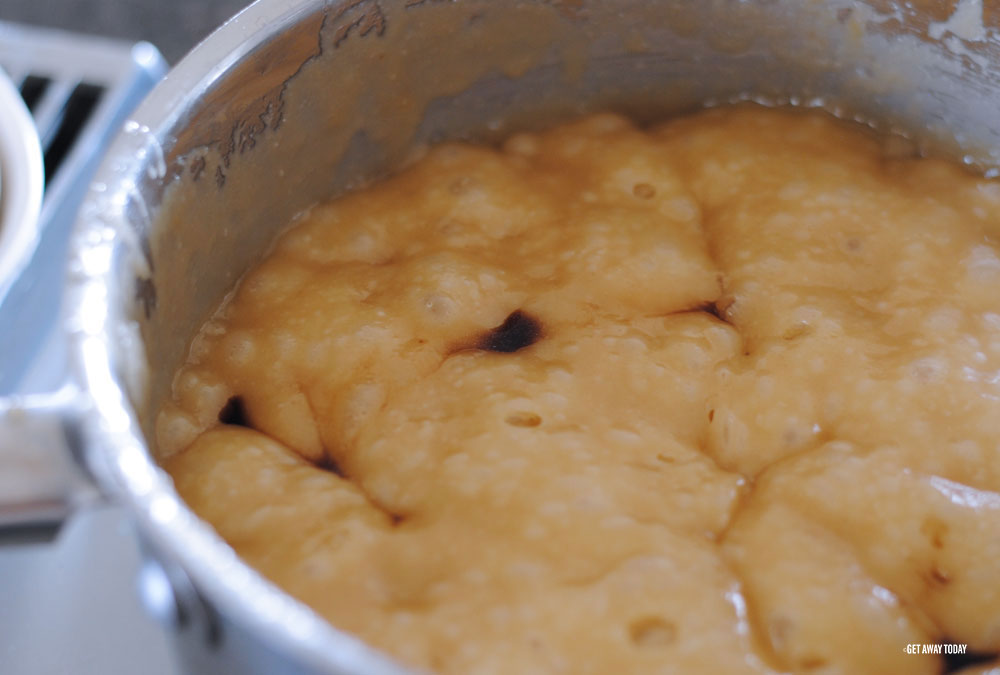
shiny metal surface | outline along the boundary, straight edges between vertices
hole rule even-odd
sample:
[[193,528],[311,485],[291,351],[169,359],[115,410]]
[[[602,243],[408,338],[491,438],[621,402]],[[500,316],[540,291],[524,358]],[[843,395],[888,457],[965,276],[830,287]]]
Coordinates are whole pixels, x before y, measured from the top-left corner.
[[81,212],[68,274],[69,332],[78,383],[89,398],[77,449],[104,490],[129,509],[172,584],[186,623],[176,629],[191,667],[204,672],[400,673],[393,663],[327,624],[244,565],[221,539],[182,504],[152,455],[154,416],[195,330],[293,215],[317,200],[392,169],[420,144],[451,137],[495,138],[514,128],[535,127],[587,110],[618,109],[648,120],[708,103],[747,98],[821,106],[886,129],[906,130],[929,152],[951,153],[986,168],[996,166],[1000,151],[1000,61],[996,27],[983,25],[982,4],[962,0],[959,19],[954,2],[915,9],[902,3],[751,1],[741,3],[621,0],[614,2],[403,2],[262,0],[233,19],[180,63],[127,123],[98,172]]

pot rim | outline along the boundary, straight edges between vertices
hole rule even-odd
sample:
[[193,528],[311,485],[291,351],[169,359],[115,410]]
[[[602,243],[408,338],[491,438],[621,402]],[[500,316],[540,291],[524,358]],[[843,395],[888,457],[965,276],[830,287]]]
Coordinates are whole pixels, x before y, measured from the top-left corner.
[[[330,11],[330,3],[314,0],[257,0],[217,29],[190,52],[163,79],[132,114],[105,154],[85,197],[72,235],[65,297],[71,376],[83,391],[85,409],[80,421],[78,452],[102,490],[130,512],[142,536],[165,564],[178,566],[194,590],[194,598],[176,598],[183,608],[184,600],[201,601],[301,667],[317,672],[399,675],[409,672],[360,640],[337,629],[247,565],[211,527],[196,516],[179,497],[169,476],[153,460],[128,393],[143,391],[131,377],[135,363],[147,362],[136,322],[123,310],[131,301],[119,276],[120,255],[139,269],[145,264],[134,228],[125,214],[130,201],[143,200],[137,189],[144,172],[164,178],[162,149],[190,106],[256,48],[316,11]],[[175,595],[186,590],[175,584]]]

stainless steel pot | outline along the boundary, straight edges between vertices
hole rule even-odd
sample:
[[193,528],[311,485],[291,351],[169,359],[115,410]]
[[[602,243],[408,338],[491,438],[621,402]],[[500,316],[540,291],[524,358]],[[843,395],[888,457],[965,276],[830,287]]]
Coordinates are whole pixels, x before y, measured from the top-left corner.
[[[984,169],[1000,165],[1000,50],[994,9],[974,0],[923,3],[775,0],[529,0],[504,2],[480,0],[260,0],[218,30],[175,68],[128,122],[105,159],[80,214],[69,263],[67,335],[76,368],[58,394],[0,404],[3,474],[0,514],[23,525],[41,512],[52,522],[77,503],[90,481],[132,513],[150,554],[143,576],[152,608],[173,628],[189,668],[205,672],[395,673],[401,669],[359,642],[337,631],[248,568],[218,536],[186,508],[151,455],[153,421],[193,333],[296,212],[319,200],[391,170],[421,144],[458,136],[490,141],[515,128],[537,127],[588,110],[617,109],[646,120],[741,97],[824,107],[889,130],[907,130],[927,152],[950,153]],[[15,449],[35,463],[16,474],[10,458]]]

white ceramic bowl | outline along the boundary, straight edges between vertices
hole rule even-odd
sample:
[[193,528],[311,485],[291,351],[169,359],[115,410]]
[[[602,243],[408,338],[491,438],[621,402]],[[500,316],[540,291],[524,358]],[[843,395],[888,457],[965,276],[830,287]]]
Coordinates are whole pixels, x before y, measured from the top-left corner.
[[0,69],[0,301],[6,294],[14,280],[26,264],[38,239],[38,218],[42,199],[44,179],[42,154],[38,137],[33,121],[18,92],[6,74]]

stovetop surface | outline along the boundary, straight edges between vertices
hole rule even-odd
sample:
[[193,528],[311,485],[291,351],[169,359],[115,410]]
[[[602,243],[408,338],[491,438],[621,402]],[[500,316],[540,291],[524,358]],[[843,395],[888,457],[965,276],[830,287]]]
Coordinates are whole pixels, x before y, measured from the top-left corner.
[[[46,196],[41,219],[43,231],[38,249],[23,277],[0,302],[0,393],[54,390],[62,381],[65,362],[64,348],[56,333],[56,312],[38,312],[37,307],[56,307],[61,291],[65,241],[84,190],[104,148],[129,113],[166,70],[167,62],[175,62],[199,40],[245,5],[247,0],[95,0],[84,4],[74,0],[5,0],[0,11],[0,63],[21,90],[38,126],[47,159]],[[177,669],[164,629],[144,612],[137,590],[138,574],[142,561],[135,533],[125,513],[111,504],[75,514],[52,542],[0,547],[0,672],[12,675],[58,674],[89,675],[176,675]],[[88,35],[112,36],[119,39],[93,38]]]
[[111,0],[3,0],[0,10],[0,20],[60,29],[73,32],[120,39],[128,42],[147,41],[155,44],[168,63],[174,64],[200,40],[248,4],[249,0]]

